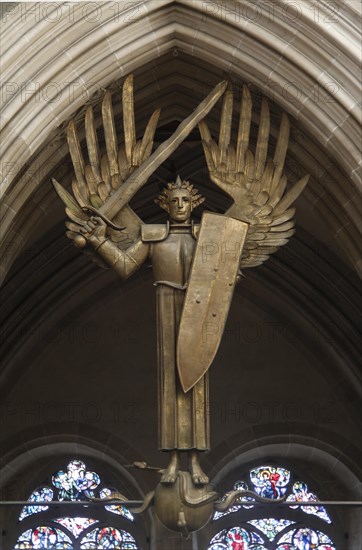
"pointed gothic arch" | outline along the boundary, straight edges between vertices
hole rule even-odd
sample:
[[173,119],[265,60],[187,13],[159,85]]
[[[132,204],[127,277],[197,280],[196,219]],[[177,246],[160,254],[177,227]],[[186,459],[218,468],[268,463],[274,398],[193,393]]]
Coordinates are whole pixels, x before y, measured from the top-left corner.
[[[88,434],[93,431],[97,444],[113,448],[121,429],[130,448],[129,460],[149,458],[154,464],[163,463],[156,452],[155,390],[152,377],[153,303],[147,292],[150,281],[147,270],[120,288],[111,275],[85,263],[64,239],[63,212],[48,182],[53,175],[70,184],[70,164],[64,129],[70,117],[81,115],[88,101],[98,105],[105,88],[114,90],[129,72],[135,73],[138,124],[144,124],[152,107],[162,106],[161,123],[157,139],[163,141],[215,83],[228,76],[236,87],[248,83],[256,106],[262,93],[269,97],[273,123],[284,109],[292,120],[291,145],[287,161],[292,181],[300,172],[312,174],[310,185],[298,204],[298,231],[288,248],[259,271],[247,273],[235,301],[223,345],[223,355],[213,370],[213,452],[203,462],[215,476],[215,464],[224,463],[244,430],[255,453],[276,427],[281,438],[297,434],[302,440],[290,442],[296,452],[304,438],[313,453],[316,446],[307,437],[314,421],[315,437],[339,456],[356,464],[359,408],[358,325],[359,220],[360,180],[359,136],[359,2],[341,2],[335,11],[329,2],[283,1],[278,3],[238,1],[151,0],[127,3],[127,10],[118,12],[113,1],[85,9],[80,2],[72,11],[66,3],[41,8],[41,3],[2,3],[2,21],[3,127],[1,138],[1,253],[1,360],[0,383],[4,401],[5,473],[22,472],[19,462],[11,462],[20,440],[30,454],[33,448],[27,428],[50,422],[45,435],[59,435],[66,422],[63,402],[79,403],[74,422]],[[207,184],[197,131],[162,169],[134,205],[143,219],[158,222],[157,209],[150,204],[160,181],[168,180],[176,171],[202,189],[212,210],[222,211],[225,199]],[[95,391],[101,356],[94,346],[104,351],[111,342],[115,350],[101,357],[106,381],[117,380],[103,395]],[[71,365],[75,380],[66,391],[52,383]],[[81,408],[90,402],[98,402],[103,416],[95,421],[95,416]],[[360,536],[350,520],[348,547],[353,549]],[[49,395],[62,414],[56,419],[45,406]],[[148,391],[141,397],[134,388],[135,378],[142,379]],[[159,525],[152,539],[158,550],[163,542]],[[217,107],[208,120],[212,130],[219,116]],[[141,479],[142,492],[149,488],[149,480]],[[129,313],[130,299],[136,306],[134,315]],[[111,307],[111,321],[105,314],[105,306]],[[106,425],[106,435],[95,429]],[[115,408],[107,410],[107,397]],[[247,400],[240,392],[248,387]],[[81,434],[69,428],[75,439]],[[281,380],[288,392],[281,393]]]

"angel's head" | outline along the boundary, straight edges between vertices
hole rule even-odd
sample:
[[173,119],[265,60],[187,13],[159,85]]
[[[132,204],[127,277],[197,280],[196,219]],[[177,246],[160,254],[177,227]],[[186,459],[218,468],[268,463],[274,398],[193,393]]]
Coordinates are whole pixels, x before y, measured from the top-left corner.
[[154,202],[169,213],[171,223],[189,223],[192,211],[195,207],[204,202],[205,198],[200,195],[197,189],[196,189],[187,181],[182,181],[178,175],[176,182],[168,183],[166,187]]

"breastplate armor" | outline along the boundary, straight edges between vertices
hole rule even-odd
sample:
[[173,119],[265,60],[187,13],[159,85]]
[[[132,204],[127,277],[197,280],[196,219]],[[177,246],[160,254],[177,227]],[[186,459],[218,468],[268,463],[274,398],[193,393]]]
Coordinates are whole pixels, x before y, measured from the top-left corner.
[[168,235],[164,240],[151,243],[151,254],[155,284],[168,284],[177,288],[186,288],[194,252],[196,242],[191,233],[191,229],[189,226],[184,228],[180,227],[174,228],[170,225],[170,230]]

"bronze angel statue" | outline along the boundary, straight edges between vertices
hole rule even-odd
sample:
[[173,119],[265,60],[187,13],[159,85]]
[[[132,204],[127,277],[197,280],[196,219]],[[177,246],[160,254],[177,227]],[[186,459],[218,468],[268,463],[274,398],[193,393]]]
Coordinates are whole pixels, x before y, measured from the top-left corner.
[[[161,478],[161,484],[173,484],[181,467],[181,453],[187,453],[189,472],[194,486],[204,486],[209,480],[200,467],[200,452],[210,449],[208,415],[208,370],[217,351],[240,268],[258,266],[290,238],[294,230],[294,209],[290,207],[306,185],[308,177],[304,177],[286,193],[286,178],[283,172],[289,137],[289,124],[287,116],[282,116],[274,157],[268,157],[270,119],[267,101],[263,99],[255,155],[250,149],[249,139],[252,115],[251,97],[247,86],[243,88],[236,144],[232,143],[233,93],[225,82],[219,84],[185,121],[180,124],[175,133],[152,154],[153,140],[159,114],[157,110],[151,117],[142,138],[137,140],[135,125],[132,77],[128,77],[123,86],[123,140],[119,148],[113,112],[111,93],[107,92],[102,103],[102,117],[107,151],[100,155],[92,107],[88,107],[85,117],[85,130],[88,160],[84,159],[74,121],[68,125],[68,141],[75,174],[72,186],[74,197],[53,179],[54,187],[66,205],[68,236],[79,247],[114,270],[121,279],[127,279],[149,258],[152,264],[157,296],[157,341],[159,408],[159,449],[170,452],[170,461]],[[129,200],[155,170],[198,123],[200,131],[210,179],[233,199],[233,204],[224,215],[204,212],[200,225],[192,221],[192,210],[205,200],[191,183],[180,178],[168,184],[155,202],[168,213],[168,222],[161,224],[144,224],[128,204]],[[224,93],[218,143],[213,139],[204,118],[222,94]],[[217,327],[217,330],[204,330],[207,326]]]

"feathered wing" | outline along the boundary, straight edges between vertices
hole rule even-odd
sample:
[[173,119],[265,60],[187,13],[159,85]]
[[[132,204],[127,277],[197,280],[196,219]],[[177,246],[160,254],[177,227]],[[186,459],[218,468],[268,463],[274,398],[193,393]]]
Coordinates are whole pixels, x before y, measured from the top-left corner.
[[309,176],[302,177],[288,192],[285,192],[287,181],[283,172],[289,139],[289,122],[286,114],[282,115],[275,151],[273,158],[268,157],[270,122],[269,108],[266,99],[262,99],[259,127],[255,155],[249,150],[249,142],[252,112],[252,103],[249,90],[245,85],[243,89],[236,146],[231,141],[231,132],[233,109],[233,93],[230,87],[225,93],[223,102],[218,144],[212,137],[208,127],[204,120],[199,123],[199,127],[210,177],[213,182],[234,199],[234,203],[225,214],[248,223],[249,227],[240,264],[240,268],[253,267],[261,264],[282,245],[286,244],[294,231],[294,218],[295,208],[289,208],[307,184]]
[[[85,240],[81,238],[80,229],[92,214],[92,209],[98,209],[104,205],[107,200],[151,154],[153,145],[154,136],[160,113],[160,109],[156,110],[150,118],[142,138],[138,141],[136,137],[133,92],[133,76],[129,75],[125,80],[122,90],[123,131],[124,135],[123,143],[119,146],[117,138],[111,92],[106,92],[102,104],[102,117],[106,148],[106,153],[101,156],[100,153],[92,106],[88,106],[85,117],[85,131],[88,159],[84,159],[76,126],[74,120],[69,121],[67,132],[67,138],[75,175],[72,185],[73,197],[58,183],[53,181],[54,187],[65,205],[68,218],[66,225],[68,230],[66,234],[80,247],[84,246]],[[108,223],[107,236],[121,248],[129,246],[140,234],[141,220],[127,204],[113,217],[113,227]],[[120,231],[116,226],[126,226],[126,232]]]

